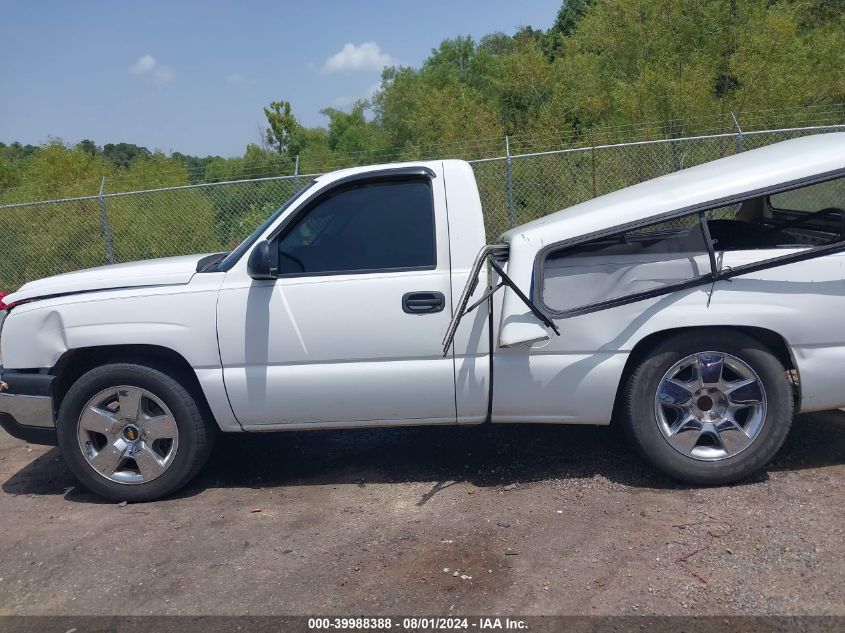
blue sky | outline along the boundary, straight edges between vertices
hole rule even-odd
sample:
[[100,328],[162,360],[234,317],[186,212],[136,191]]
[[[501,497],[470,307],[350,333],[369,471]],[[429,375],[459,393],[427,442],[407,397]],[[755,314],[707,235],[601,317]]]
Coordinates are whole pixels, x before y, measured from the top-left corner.
[[443,39],[460,35],[479,37],[495,31],[511,33],[520,25],[549,28],[562,0],[426,0],[422,2],[377,0],[272,2],[263,0],[241,1],[48,2],[0,0],[0,142],[39,143],[56,136],[72,144],[88,137],[98,144],[125,141],[169,152],[240,155],[247,143],[258,141],[263,106],[273,100],[289,99],[299,120],[308,127],[326,123],[319,110],[327,106],[347,108],[357,97],[366,97],[379,82],[381,65],[397,63],[417,67]]

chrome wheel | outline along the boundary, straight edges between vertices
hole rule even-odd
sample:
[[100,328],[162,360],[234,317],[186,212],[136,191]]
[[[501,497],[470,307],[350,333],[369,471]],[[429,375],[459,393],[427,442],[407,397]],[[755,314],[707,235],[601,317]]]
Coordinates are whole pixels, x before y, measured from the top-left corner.
[[762,429],[766,415],[767,401],[762,381],[754,370],[741,359],[726,353],[708,351],[689,355],[672,366],[661,379],[654,400],[654,410],[658,426],[663,436],[674,449],[687,456],[704,461],[717,461],[736,455],[750,446]]
[[117,386],[102,391],[88,401],[78,419],[77,430],[78,445],[87,462],[96,472],[110,481],[126,484],[139,484],[151,481],[162,475],[172,464],[178,448],[179,433],[175,418],[161,399],[145,389],[131,386]]

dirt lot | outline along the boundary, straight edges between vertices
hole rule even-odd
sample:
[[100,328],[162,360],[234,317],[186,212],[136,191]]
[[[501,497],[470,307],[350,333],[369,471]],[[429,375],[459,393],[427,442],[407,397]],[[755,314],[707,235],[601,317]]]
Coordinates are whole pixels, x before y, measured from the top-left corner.
[[613,429],[566,427],[485,427],[301,433],[222,438],[209,465],[188,489],[175,498],[152,504],[106,504],[75,486],[54,448],[29,446],[0,433],[0,518],[0,614],[411,614],[845,614],[845,414],[837,412],[798,418],[788,441],[775,463],[755,480],[731,487],[698,489],[681,486],[654,473],[620,441]]

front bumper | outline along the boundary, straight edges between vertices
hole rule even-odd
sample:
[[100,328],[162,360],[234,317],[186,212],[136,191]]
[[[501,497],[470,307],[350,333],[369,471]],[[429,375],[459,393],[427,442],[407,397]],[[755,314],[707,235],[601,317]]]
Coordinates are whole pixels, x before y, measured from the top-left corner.
[[12,436],[30,443],[53,445],[57,443],[52,397],[52,387],[55,377],[47,374],[4,370],[0,365],[0,426]]

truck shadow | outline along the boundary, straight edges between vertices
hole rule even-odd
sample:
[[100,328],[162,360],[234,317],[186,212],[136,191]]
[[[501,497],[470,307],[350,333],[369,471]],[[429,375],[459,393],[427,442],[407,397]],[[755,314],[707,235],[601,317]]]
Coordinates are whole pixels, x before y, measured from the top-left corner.
[[[268,488],[286,486],[432,482],[432,490],[421,498],[420,505],[455,483],[466,482],[481,487],[531,484],[542,480],[602,477],[621,485],[658,489],[686,489],[690,487],[659,474],[630,449],[617,429],[606,427],[527,425],[486,425],[475,427],[440,427],[300,432],[220,436],[211,459],[198,477],[175,497],[190,497],[210,488]],[[743,484],[765,482],[770,472],[804,470],[845,463],[845,413],[836,411],[797,417],[784,447],[768,468]],[[1,485],[6,494],[66,494],[68,500],[94,504],[100,500],[80,488],[65,467],[57,449],[52,449],[21,469]]]

